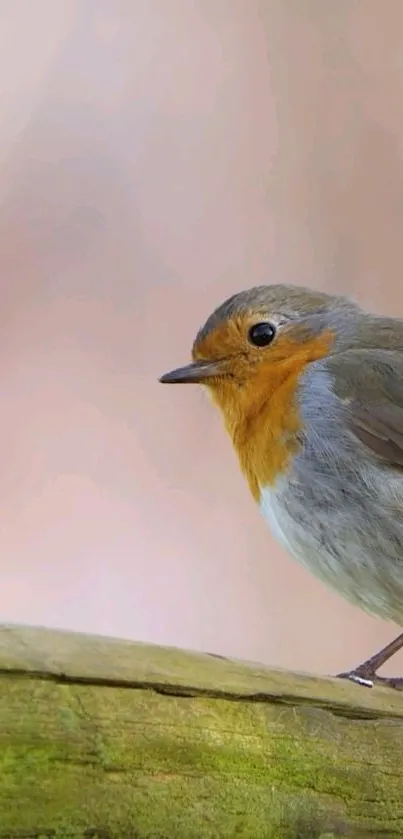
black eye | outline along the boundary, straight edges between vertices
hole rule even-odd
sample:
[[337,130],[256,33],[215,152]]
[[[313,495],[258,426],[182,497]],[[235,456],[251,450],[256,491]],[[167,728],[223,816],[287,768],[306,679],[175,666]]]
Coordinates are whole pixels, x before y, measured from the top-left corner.
[[261,322],[256,324],[255,324],[249,329],[248,336],[251,343],[258,347],[264,347],[270,344],[274,338],[276,333],[275,327],[271,323],[265,322]]

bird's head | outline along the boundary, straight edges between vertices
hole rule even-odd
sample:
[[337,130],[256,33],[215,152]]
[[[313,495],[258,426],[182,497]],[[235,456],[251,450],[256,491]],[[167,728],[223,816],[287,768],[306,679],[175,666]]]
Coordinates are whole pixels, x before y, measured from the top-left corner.
[[357,316],[361,309],[345,298],[294,286],[273,285],[252,288],[232,296],[213,312],[199,331],[192,347],[192,363],[165,374],[159,379],[163,383],[198,383],[207,387],[223,414],[224,420],[253,491],[257,495],[258,472],[265,461],[265,480],[273,479],[276,471],[286,458],[285,446],[291,445],[299,429],[299,420],[295,405],[295,397],[300,377],[307,365],[337,350],[340,342],[345,345],[355,333]]
[[291,369],[320,357],[330,351],[336,340],[340,324],[346,322],[347,316],[359,311],[357,306],[345,298],[294,286],[274,285],[255,287],[230,297],[211,314],[196,336],[192,351],[192,363],[165,374],[159,379],[163,383],[199,383],[208,387],[220,403],[220,395],[233,393],[234,398],[244,398],[247,393],[251,394],[259,381],[265,381],[268,387],[281,366]]

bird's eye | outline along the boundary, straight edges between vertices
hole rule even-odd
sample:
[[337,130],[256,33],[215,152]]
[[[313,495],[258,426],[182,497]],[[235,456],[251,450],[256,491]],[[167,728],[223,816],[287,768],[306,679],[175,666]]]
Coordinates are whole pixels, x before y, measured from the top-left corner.
[[250,342],[257,347],[264,347],[270,344],[274,338],[276,333],[275,327],[270,322],[260,322],[255,324],[249,329],[248,336]]

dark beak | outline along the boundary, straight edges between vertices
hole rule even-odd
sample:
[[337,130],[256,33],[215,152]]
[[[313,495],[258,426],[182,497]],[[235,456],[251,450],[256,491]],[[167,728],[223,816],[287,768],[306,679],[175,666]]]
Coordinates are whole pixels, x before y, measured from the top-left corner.
[[224,374],[223,361],[206,361],[200,360],[189,364],[183,367],[175,369],[161,376],[159,380],[162,383],[202,383],[206,380]]

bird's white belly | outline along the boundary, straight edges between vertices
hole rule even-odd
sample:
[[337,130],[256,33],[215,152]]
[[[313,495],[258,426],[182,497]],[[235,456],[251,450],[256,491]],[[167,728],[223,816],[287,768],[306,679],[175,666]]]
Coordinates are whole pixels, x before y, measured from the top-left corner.
[[[340,528],[333,540],[338,549],[330,550],[319,542],[316,525],[320,515],[314,509],[306,510],[305,518],[291,516],[284,501],[284,496],[287,492],[287,484],[281,481],[276,484],[276,489],[261,488],[260,509],[270,530],[281,546],[295,559],[324,583],[355,605],[359,606],[369,613],[401,623],[401,617],[403,613],[403,594],[401,582],[402,576],[399,563],[385,563],[383,579],[379,579],[379,564],[365,547],[360,545],[359,540],[353,538],[349,527]],[[337,532],[330,526],[330,536]],[[374,557],[378,561],[378,552]]]
[[284,511],[280,500],[276,492],[270,488],[261,488],[260,505],[261,512],[272,534],[283,548],[292,555],[295,555],[295,548],[294,541],[292,537],[292,524],[289,519],[289,517]]
[[[286,484],[281,481],[276,484],[276,490],[269,488],[261,488],[260,507],[261,512],[273,536],[289,555],[295,559],[310,572],[320,579],[326,585],[338,591],[346,598],[356,603],[357,599],[352,592],[355,587],[352,583],[348,569],[344,568],[337,559],[325,550],[318,550],[318,544],[314,535],[315,529],[310,529],[309,525],[300,520],[292,518],[289,513],[283,497],[287,490]],[[315,512],[310,510],[310,520],[313,525]]]

